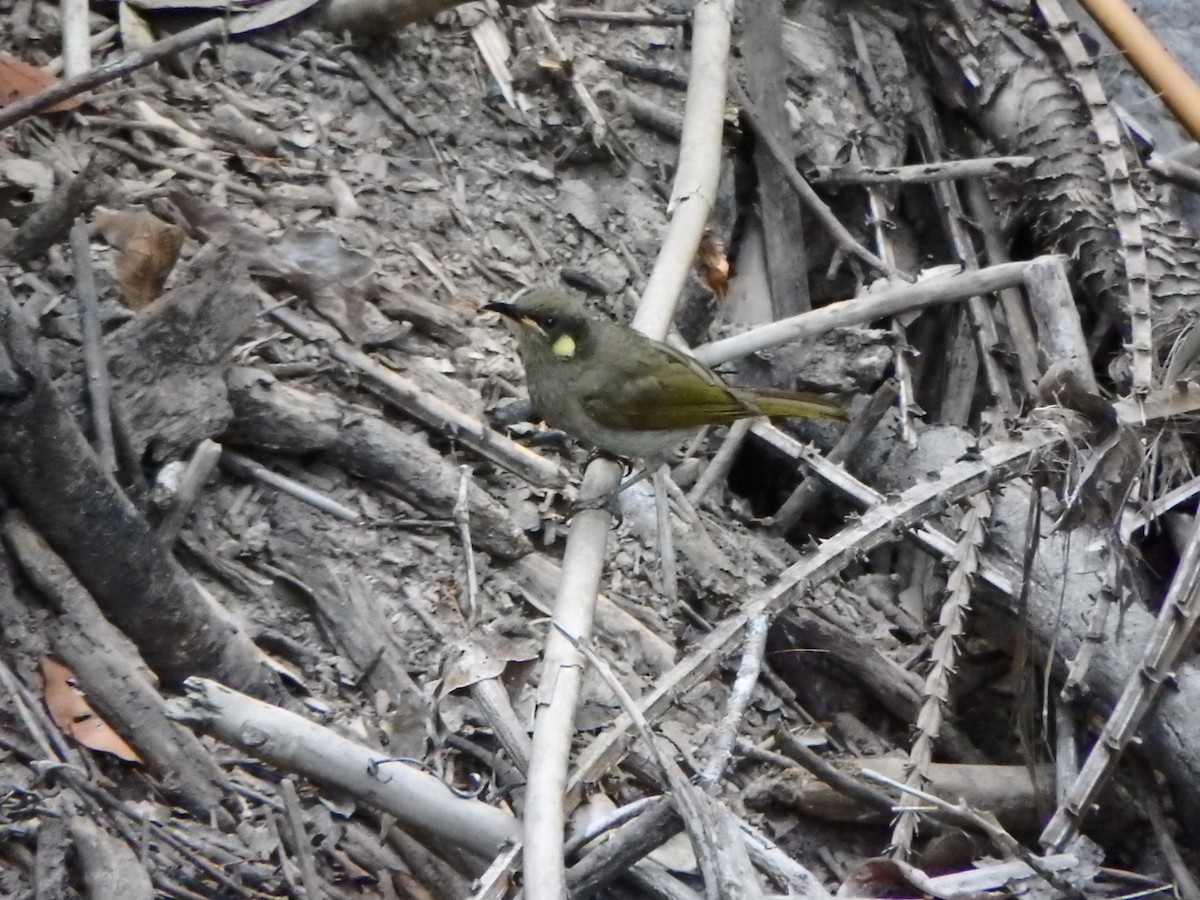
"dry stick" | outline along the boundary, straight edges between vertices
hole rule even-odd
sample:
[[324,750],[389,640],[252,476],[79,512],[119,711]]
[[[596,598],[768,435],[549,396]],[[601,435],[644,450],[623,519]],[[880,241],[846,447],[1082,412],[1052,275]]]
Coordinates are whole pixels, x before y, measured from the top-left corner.
[[47,200],[8,237],[0,241],[0,257],[6,256],[14,262],[25,263],[43,254],[48,248],[67,236],[75,219],[88,213],[110,193],[114,183],[104,172],[105,163],[101,161],[101,154],[93,154],[80,173],[56,188]]
[[1123,542],[1128,542],[1133,533],[1145,527],[1168,511],[1200,493],[1200,476],[1196,476],[1166,494],[1156,498],[1143,510],[1136,512],[1129,510],[1123,511],[1119,531]]
[[209,439],[204,439],[197,446],[190,459],[177,487],[172,505],[157,528],[158,538],[167,546],[173,544],[183,526],[195,500],[219,461],[222,451],[221,445]]
[[259,480],[313,507],[350,523],[358,523],[362,521],[361,515],[318,491],[312,489],[289,477],[273,472],[260,464],[236,452],[226,449],[220,459],[221,466],[242,478]]
[[1091,362],[1077,307],[1074,300],[1066,268],[1061,258],[1032,260],[1024,280],[1038,332],[1038,348],[1051,365],[1060,366],[1070,371],[1089,393],[1100,395],[1100,391]]
[[65,75],[70,79],[88,72],[91,66],[89,39],[89,0],[60,0],[62,34],[62,43]]
[[649,724],[641,714],[638,704],[626,690],[606,662],[597,656],[586,643],[563,630],[564,635],[574,648],[583,655],[612,691],[644,742],[662,777],[670,787],[672,804],[686,825],[709,897],[725,896],[717,893],[717,886],[720,882],[720,866],[718,859],[722,854],[721,844],[714,840],[714,817],[711,804],[706,802],[696,786],[691,783],[673,760],[664,753]]
[[517,823],[509,813],[474,799],[461,797],[432,775],[363,744],[349,740],[300,715],[263,702],[206,679],[191,677],[185,683],[188,698],[168,703],[169,716],[199,726],[214,737],[253,754],[258,759],[345,792],[383,812],[393,814],[404,827],[420,828],[425,834],[481,855],[497,852],[518,833]]
[[227,36],[225,18],[217,18],[192,27],[125,56],[113,62],[60,82],[38,93],[30,95],[0,109],[0,131],[27,117],[83,92],[125,76],[154,63],[182,49]]
[[1177,160],[1153,152],[1146,162],[1146,167],[1165,180],[1196,193],[1200,193],[1200,169]]
[[870,809],[874,809],[891,816],[895,804],[890,797],[862,782],[832,765],[802,742],[796,739],[787,728],[781,725],[776,731],[776,743],[786,755],[833,789]]
[[659,572],[663,592],[668,604],[668,609],[675,609],[679,601],[677,557],[667,492],[667,483],[670,479],[670,474],[667,466],[662,465],[653,474],[653,485],[655,501],[657,546],[660,567]]
[[[897,394],[897,384],[889,380],[874,393],[867,404],[844,431],[826,458],[831,464],[843,464],[874,429],[892,404]],[[820,496],[823,486],[817,478],[806,478],[792,493],[769,521],[769,525],[778,533],[785,534],[795,526]]]
[[[809,255],[800,200],[786,186],[786,176],[769,149],[759,142],[753,149],[753,163],[757,178],[756,199],[772,320],[779,319],[812,309],[808,279]],[[752,3],[743,9],[744,26],[740,44],[747,92],[760,107],[763,116],[762,127],[772,130],[774,139],[781,142],[792,134],[786,107],[787,88],[785,80],[789,68],[784,51],[783,3]]]
[[[632,158],[630,150],[613,130],[609,127],[602,111],[587,89],[579,79],[576,70],[569,75],[570,87],[580,105],[591,122],[590,135],[594,144],[598,147],[609,146],[618,158],[626,161]],[[526,23],[530,30],[557,59],[567,62],[570,58],[553,32],[545,14],[538,7],[531,7],[526,12]]]
[[[990,308],[981,296],[968,299],[967,312],[974,331],[979,363],[983,370],[987,387],[1003,415],[1011,416],[1016,412],[1008,381],[998,367],[996,352],[999,341],[995,323]],[[958,261],[968,269],[979,269],[979,261],[971,237],[965,232],[963,224],[966,219],[959,193],[954,184],[940,180],[932,188],[942,208],[945,225],[953,243]],[[928,155],[939,158],[944,155],[945,149],[932,108],[932,100],[921,91],[918,118]],[[967,409],[961,424],[965,424]]]
[[[821,455],[769,423],[760,423],[752,429],[754,435],[785,455],[805,462],[817,476],[863,509],[869,509],[885,502],[886,496],[860,481],[840,466],[831,462]],[[931,526],[924,525],[908,534],[914,541],[939,558],[953,559],[956,541]],[[984,561],[977,575],[995,590],[1010,598],[1017,596],[1017,589],[1009,578],[994,565]]]
[[423,137],[428,133],[419,125],[411,112],[379,76],[374,71],[371,67],[350,50],[343,50],[338,57],[356,74],[363,84],[379,101],[384,108],[415,136]]
[[248,187],[228,178],[210,173],[196,167],[157,155],[143,152],[122,142],[103,137],[96,137],[91,140],[97,145],[106,147],[144,164],[174,171],[181,175],[208,183],[222,186],[231,193],[243,196],[262,204],[268,204],[272,201],[268,194],[256,188]]
[[855,166],[815,166],[808,177],[813,183],[834,185],[847,184],[915,184],[942,181],[1004,177],[1033,165],[1036,160],[1031,156],[1003,156],[941,161],[893,167]]
[[1002,288],[1022,285],[1029,267],[1038,260],[1061,259],[1052,256],[1026,262],[1007,263],[975,271],[935,277],[912,285],[868,292],[857,298],[829,304],[819,309],[775,322],[694,348],[693,354],[697,360],[710,367],[786,343],[818,336],[836,328],[862,324],[910,310],[916,310],[992,292]]
[[294,312],[283,308],[274,308],[268,313],[291,332],[312,343],[325,346],[332,357],[377,381],[388,390],[383,396],[408,414],[435,429],[449,434],[464,445],[533,484],[544,487],[562,486],[568,482],[568,475],[563,467],[492,429],[488,424],[460,410],[396,372],[378,363],[367,354],[340,340],[325,339],[323,331],[317,324]]
[[1055,742],[1054,765],[1056,794],[1055,799],[1057,805],[1065,801],[1069,787],[1079,775],[1078,733],[1079,729],[1067,702],[1061,696],[1054,701],[1055,721]]
[[[917,733],[909,753],[910,770],[906,778],[907,786],[923,789],[929,782],[929,770],[933,760],[934,745],[940,733],[950,699],[952,677],[958,663],[958,643],[964,634],[974,578],[979,566],[984,534],[984,523],[991,513],[991,505],[984,493],[972,498],[960,524],[961,534],[952,571],[947,579],[947,596],[943,602],[939,616],[939,630],[931,652],[931,666],[923,690],[925,701],[916,721]],[[891,841],[893,856],[903,859],[909,856],[918,826],[917,816],[903,812],[894,823]]]
[[[112,25],[91,36],[88,42],[89,51],[97,51],[109,43],[119,32],[119,25]],[[41,68],[48,74],[57,75],[62,72],[65,64],[63,57],[59,56],[52,59]]]
[[299,860],[299,865],[305,896],[311,900],[317,900],[328,895],[318,874],[310,843],[304,826],[303,815],[295,783],[295,779],[289,776],[284,778],[281,784],[281,792],[283,797],[285,818],[290,829],[295,853]]
[[97,454],[106,472],[112,473],[116,471],[109,377],[101,333],[99,306],[87,226],[83,219],[78,218],[71,230],[70,241],[73,259],[80,325],[82,334],[85,374]]
[[587,21],[623,25],[654,25],[668,27],[688,25],[689,17],[685,15],[676,15],[598,10],[584,8],[568,7],[557,10],[556,17],[561,20]]
[[746,711],[749,706],[763,666],[770,617],[764,614],[752,617],[746,623],[742,657],[725,713],[716,729],[708,762],[699,777],[699,784],[711,793],[715,790],[731,756],[734,743]]
[[[673,214],[633,323],[634,327],[653,338],[664,339],[673,318],[674,306],[686,282],[717,192],[721,160],[727,64],[734,0],[699,0],[694,9],[692,64],[680,154],[672,195]],[[565,812],[564,801],[575,715],[582,680],[583,658],[556,628],[548,633],[544,651],[525,811],[524,842],[525,887],[527,900],[559,900],[565,889],[565,868],[562,850]],[[585,640],[590,633],[611,518],[607,511],[590,509],[578,512],[571,524],[553,616],[556,624]],[[614,491],[620,482],[621,466],[599,459],[587,468],[580,495],[585,501]]]
[[789,153],[766,127],[761,115],[738,84],[734,81],[730,86],[730,93],[741,108],[744,117],[757,138],[762,141],[779,163],[785,177],[807,207],[813,212],[826,228],[838,248],[891,278],[912,282],[912,277],[883,261],[857,242],[796,169]]
[[732,467],[735,459],[748,434],[752,423],[752,419],[740,419],[730,426],[722,444],[687,496],[687,501],[693,505],[699,504],[712,488],[719,482],[725,479]]
[[458,493],[452,516],[458,527],[460,539],[463,545],[466,582],[467,623],[469,627],[474,626],[478,613],[478,604],[477,597],[478,591],[477,570],[470,533],[468,491],[472,476],[472,468],[465,464],[460,466],[460,479]]
[[1090,811],[1099,791],[1114,770],[1122,752],[1133,738],[1163,685],[1168,679],[1182,651],[1190,641],[1200,617],[1200,527],[1194,529],[1160,610],[1151,636],[1143,652],[1141,664],[1129,678],[1121,695],[1073,784],[1040,837],[1041,845],[1051,848],[1062,848],[1078,831],[1083,819]]

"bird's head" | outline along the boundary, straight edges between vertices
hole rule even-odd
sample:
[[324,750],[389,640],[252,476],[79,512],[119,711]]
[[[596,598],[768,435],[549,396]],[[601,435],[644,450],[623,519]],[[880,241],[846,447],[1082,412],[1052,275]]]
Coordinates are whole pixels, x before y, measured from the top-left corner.
[[500,313],[513,323],[521,348],[549,354],[560,360],[570,360],[587,351],[590,341],[592,323],[581,302],[572,295],[554,288],[534,288],[521,294],[510,303],[502,302],[488,304],[483,309]]

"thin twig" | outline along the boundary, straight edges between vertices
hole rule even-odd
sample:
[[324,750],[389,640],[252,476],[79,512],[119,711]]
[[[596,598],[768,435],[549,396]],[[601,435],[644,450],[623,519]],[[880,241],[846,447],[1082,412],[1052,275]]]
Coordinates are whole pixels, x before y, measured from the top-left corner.
[[75,77],[64,80],[40,92],[25,97],[0,109],[0,131],[25,118],[98,86],[108,83],[154,63],[180,50],[226,36],[226,20],[221,16],[187,29],[127,55],[111,63],[90,70]]
[[348,522],[357,523],[362,521],[361,515],[329,497],[290,478],[271,471],[263,466],[242,455],[226,449],[220,459],[222,465],[241,477],[255,479],[271,486],[315,508]]
[[811,180],[817,184],[913,184],[970,179],[1011,176],[1014,172],[1031,167],[1036,160],[1031,156],[1004,156],[940,161],[894,167],[845,165],[837,167],[823,165],[812,168]]
[[460,466],[460,478],[457,499],[451,515],[458,527],[460,539],[463,546],[466,589],[467,625],[474,626],[478,615],[478,592],[477,571],[469,525],[469,506],[468,493],[472,476],[472,468],[465,464]]
[[366,88],[378,99],[382,106],[416,137],[423,137],[428,133],[417,121],[411,112],[367,63],[350,50],[344,50],[338,55],[342,62],[356,74]]
[[730,92],[741,109],[744,118],[754,132],[756,137],[764,143],[779,163],[784,176],[803,202],[825,226],[837,247],[891,278],[903,281],[914,281],[911,276],[888,264],[859,243],[840,222],[827,205],[797,171],[794,163],[786,150],[765,125],[760,113],[739,85],[734,81],[730,86]]
[[299,865],[305,896],[310,900],[318,900],[328,895],[317,873],[315,861],[304,825],[303,815],[295,783],[295,779],[289,776],[282,779],[281,792],[284,803],[284,814],[291,833],[294,851],[299,861]]
[[662,588],[670,609],[675,609],[679,601],[677,561],[666,483],[670,476],[667,466],[662,465],[654,472],[653,479],[656,516],[656,532],[660,567],[659,574]]
[[745,627],[742,656],[724,715],[717,727],[711,742],[712,746],[708,761],[699,778],[700,785],[711,792],[717,787],[731,756],[736,736],[749,706],[762,669],[770,618],[766,615],[757,615],[748,620]]
[[935,276],[916,284],[871,291],[853,299],[835,302],[814,310],[768,324],[694,348],[693,354],[697,360],[710,367],[786,343],[815,337],[836,328],[857,325],[909,311],[961,300],[1007,287],[1022,286],[1030,267],[1039,260],[1058,259],[1058,257],[1039,257],[1032,261],[1007,263],[975,271]]
[[111,396],[108,370],[103,346],[98,299],[92,263],[88,229],[83,219],[78,218],[71,230],[70,239],[74,268],[79,320],[82,334],[85,373],[97,454],[105,470],[110,473],[116,472],[116,462],[111,410]]
[[209,439],[205,439],[198,444],[191,457],[174,493],[173,503],[157,528],[158,539],[168,546],[174,543],[201,489],[207,482],[209,476],[218,463],[222,452],[221,445]]

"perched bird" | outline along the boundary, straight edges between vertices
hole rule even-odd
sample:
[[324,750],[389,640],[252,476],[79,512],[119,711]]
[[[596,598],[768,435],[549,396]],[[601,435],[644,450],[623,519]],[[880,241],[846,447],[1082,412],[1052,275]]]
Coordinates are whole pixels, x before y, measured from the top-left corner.
[[740,388],[727,385],[714,372],[674,348],[591,313],[571,294],[552,288],[535,288],[519,296],[513,303],[491,303],[484,308],[505,315],[515,332],[533,406],[547,423],[600,450],[622,458],[659,459],[702,426],[758,416],[845,420],[843,407],[815,395],[781,390]]

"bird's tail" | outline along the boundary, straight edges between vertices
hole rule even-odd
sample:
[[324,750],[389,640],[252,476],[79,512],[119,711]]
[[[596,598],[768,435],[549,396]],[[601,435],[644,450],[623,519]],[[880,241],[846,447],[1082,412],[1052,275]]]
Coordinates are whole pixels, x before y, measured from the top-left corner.
[[814,394],[768,388],[758,388],[751,390],[734,390],[738,399],[753,407],[763,415],[774,418],[789,417],[845,421],[849,418],[843,403]]

